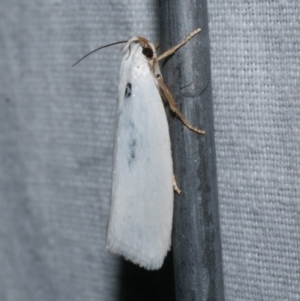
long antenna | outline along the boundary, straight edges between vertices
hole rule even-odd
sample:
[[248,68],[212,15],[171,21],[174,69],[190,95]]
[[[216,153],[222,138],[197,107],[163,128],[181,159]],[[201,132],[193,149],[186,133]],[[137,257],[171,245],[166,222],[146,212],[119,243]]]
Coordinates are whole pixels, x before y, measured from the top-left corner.
[[106,45],[100,47],[92,51],[85,55],[75,63],[71,66],[74,67],[76,65],[85,58],[91,54],[101,49],[111,46],[118,44],[125,43],[128,41],[126,40],[127,41],[122,41],[116,42]]

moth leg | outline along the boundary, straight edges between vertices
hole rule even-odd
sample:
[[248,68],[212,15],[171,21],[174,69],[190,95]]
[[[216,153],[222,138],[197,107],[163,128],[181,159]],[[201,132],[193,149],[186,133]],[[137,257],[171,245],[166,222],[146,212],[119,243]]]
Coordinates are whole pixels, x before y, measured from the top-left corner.
[[175,177],[174,173],[172,179],[173,184],[173,188],[176,193],[179,194],[181,193],[181,191],[178,186],[175,178]]
[[201,31],[200,27],[192,32],[183,40],[176,45],[174,46],[170,49],[166,51],[157,57],[156,60],[157,61],[161,60],[171,55],[178,49],[185,44],[195,35]]
[[168,101],[171,109],[178,117],[185,126],[189,129],[199,134],[205,135],[205,131],[199,129],[191,125],[185,118],[179,110],[171,93],[167,86],[165,84],[162,78],[158,73],[156,76],[156,78],[157,80],[162,91],[163,91],[164,95]]

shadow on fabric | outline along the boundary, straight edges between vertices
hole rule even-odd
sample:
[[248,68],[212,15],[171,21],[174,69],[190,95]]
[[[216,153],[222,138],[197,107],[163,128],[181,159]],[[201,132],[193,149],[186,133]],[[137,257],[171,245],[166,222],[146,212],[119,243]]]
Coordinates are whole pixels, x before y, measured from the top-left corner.
[[148,271],[126,260],[122,260],[120,275],[121,279],[120,280],[121,284],[120,295],[118,300],[123,301],[141,301],[139,300],[148,301],[175,301],[175,285],[174,280],[173,257],[172,251],[169,251],[161,269],[154,271]]

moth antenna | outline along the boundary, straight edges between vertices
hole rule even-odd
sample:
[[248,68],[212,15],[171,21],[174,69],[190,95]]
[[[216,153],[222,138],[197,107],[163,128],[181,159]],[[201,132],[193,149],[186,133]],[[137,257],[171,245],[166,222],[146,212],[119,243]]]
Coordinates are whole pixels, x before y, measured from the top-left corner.
[[122,41],[116,42],[106,45],[100,47],[92,51],[85,55],[75,63],[71,66],[74,67],[76,65],[85,58],[91,54],[101,49],[112,46],[118,44],[125,43],[128,41],[126,40],[127,41]]

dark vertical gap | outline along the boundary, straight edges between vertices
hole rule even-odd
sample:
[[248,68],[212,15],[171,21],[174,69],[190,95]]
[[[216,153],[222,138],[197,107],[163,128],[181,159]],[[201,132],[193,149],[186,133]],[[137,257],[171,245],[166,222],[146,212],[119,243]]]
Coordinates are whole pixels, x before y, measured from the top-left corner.
[[218,200],[213,115],[208,27],[207,4],[205,0],[159,0],[159,8],[162,51],[168,49],[180,41],[189,33],[200,26],[201,32],[175,53],[163,66],[164,79],[171,91],[180,110],[193,125],[205,130],[206,134],[202,136],[190,131],[173,115],[169,116],[174,166],[174,172],[179,186],[182,191],[181,195],[175,197],[174,213],[173,246],[176,297],[177,301],[224,300],[224,294]]

